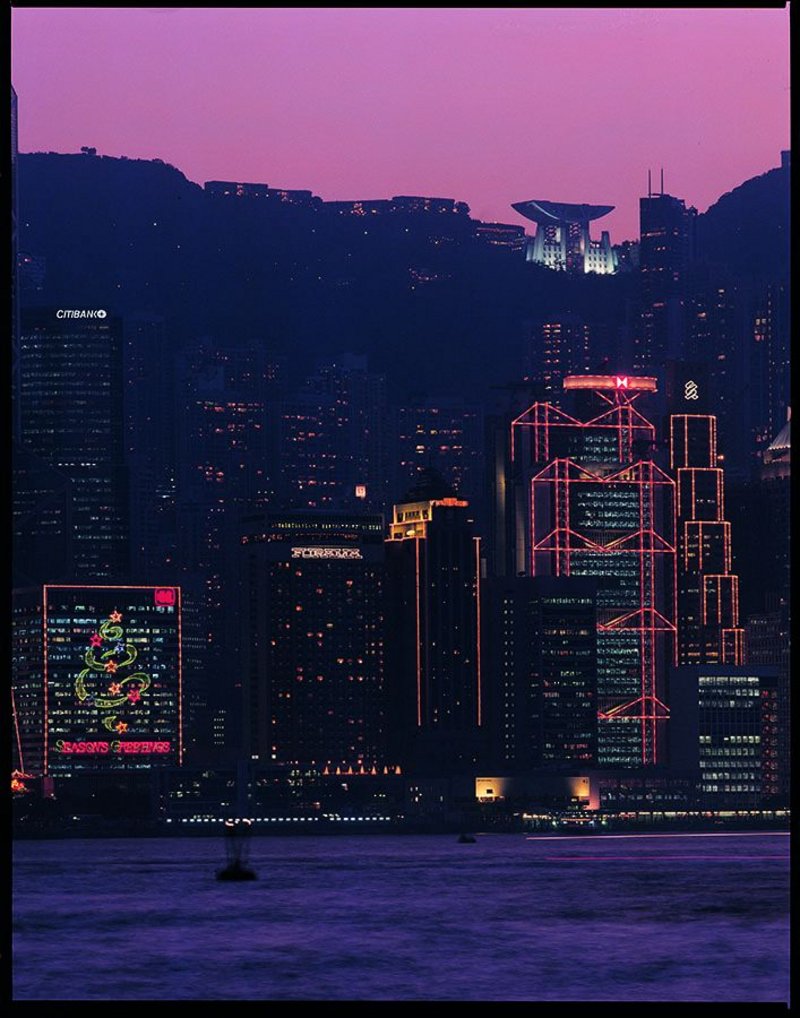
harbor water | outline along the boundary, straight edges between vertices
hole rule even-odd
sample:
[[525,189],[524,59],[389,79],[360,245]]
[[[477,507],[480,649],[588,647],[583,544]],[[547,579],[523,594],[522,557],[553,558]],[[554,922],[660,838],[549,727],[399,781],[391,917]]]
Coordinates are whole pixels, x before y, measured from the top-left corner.
[[259,880],[224,884],[213,879],[226,858],[222,837],[20,841],[14,845],[13,992],[15,1000],[316,1000],[597,1001],[788,1001],[789,988],[789,837],[782,833],[562,836],[478,835],[474,844],[461,844],[450,835],[372,835],[253,837],[249,860]]

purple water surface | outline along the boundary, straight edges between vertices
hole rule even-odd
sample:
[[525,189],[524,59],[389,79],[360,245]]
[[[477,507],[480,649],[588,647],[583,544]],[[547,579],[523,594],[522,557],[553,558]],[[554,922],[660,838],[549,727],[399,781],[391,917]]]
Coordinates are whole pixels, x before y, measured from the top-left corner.
[[214,881],[214,870],[225,860],[222,839],[136,839],[21,841],[14,846],[14,998],[18,1000],[188,1000],[787,1001],[789,981],[789,837],[780,833],[672,836],[527,838],[521,835],[483,835],[472,845],[459,845],[453,836],[254,837],[250,856],[260,880],[230,885]]

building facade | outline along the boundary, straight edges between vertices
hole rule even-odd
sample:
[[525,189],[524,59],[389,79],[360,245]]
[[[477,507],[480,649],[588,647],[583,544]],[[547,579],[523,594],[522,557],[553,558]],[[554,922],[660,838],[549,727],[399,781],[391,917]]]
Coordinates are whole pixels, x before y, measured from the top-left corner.
[[392,725],[391,744],[405,769],[417,774],[441,775],[472,772],[483,747],[483,699],[480,634],[481,600],[481,562],[480,539],[474,533],[468,505],[434,470],[423,470],[417,483],[395,507],[386,547],[387,569],[387,678]]
[[[25,452],[62,476],[70,489],[71,579],[95,583],[124,577],[128,568],[128,493],[124,451],[122,323],[103,309],[43,309],[23,311],[19,355],[20,445]],[[28,526],[36,525],[31,515],[41,503],[21,480],[14,499],[28,519]],[[22,540],[14,553],[24,559],[30,550]]]
[[675,658],[674,580],[675,554],[674,481],[654,459],[655,428],[636,406],[639,396],[657,391],[653,377],[581,375],[564,378],[563,385],[573,402],[569,413],[548,403],[535,403],[510,423],[508,441],[495,470],[493,524],[504,548],[493,564],[506,576],[594,577],[597,583],[598,761],[601,766],[620,767],[652,766],[661,760],[663,729],[670,712],[665,702],[666,668]]
[[670,467],[676,477],[678,659],[680,665],[715,664],[741,665],[744,660],[744,631],[739,622],[739,576],[732,572],[731,525],[725,515],[724,471],[719,465],[717,447],[717,424],[715,416],[699,414],[678,414],[670,417]]
[[385,731],[387,722],[384,685],[384,568],[383,519],[381,515],[311,511],[259,513],[245,519],[240,540],[243,710],[246,756],[257,763],[312,767],[321,772],[370,773],[386,766]]

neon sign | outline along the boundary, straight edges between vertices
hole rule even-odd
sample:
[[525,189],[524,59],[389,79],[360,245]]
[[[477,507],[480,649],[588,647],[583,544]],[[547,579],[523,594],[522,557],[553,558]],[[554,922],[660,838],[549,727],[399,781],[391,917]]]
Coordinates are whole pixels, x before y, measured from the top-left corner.
[[653,392],[657,391],[657,383],[655,377],[645,376],[611,375],[569,375],[564,378],[563,383],[564,390],[629,390]]
[[55,744],[56,752],[67,754],[104,755],[109,753],[128,754],[134,753],[139,754],[168,754],[172,749],[170,741],[116,741],[111,742],[103,741],[71,741],[58,739]]
[[688,380],[684,386],[684,400],[697,400],[699,397],[699,389],[697,383],[692,380]]
[[47,585],[44,589],[44,671],[45,775],[104,769],[132,769],[182,762],[181,594],[178,586],[95,585]]
[[293,547],[291,550],[292,558],[315,559],[363,559],[362,551],[358,548],[342,547],[308,546],[310,547]]

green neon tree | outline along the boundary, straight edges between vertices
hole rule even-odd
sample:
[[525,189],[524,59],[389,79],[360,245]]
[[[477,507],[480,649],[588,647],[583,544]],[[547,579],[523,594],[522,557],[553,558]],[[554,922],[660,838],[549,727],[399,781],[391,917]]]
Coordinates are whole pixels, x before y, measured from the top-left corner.
[[134,663],[138,655],[136,647],[125,640],[121,613],[115,609],[90,638],[89,646],[84,655],[85,667],[76,678],[75,691],[79,702],[96,707],[105,714],[101,724],[110,731],[121,734],[128,730],[129,723],[118,716],[123,708],[136,707],[151,684],[151,679],[145,672],[125,673]]

